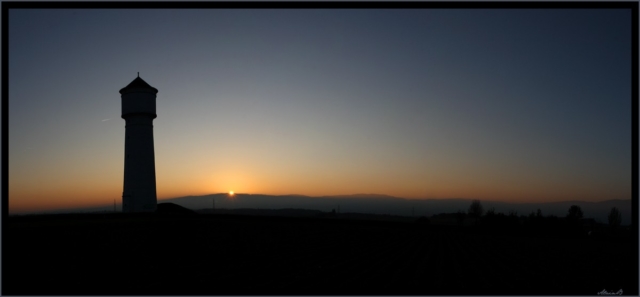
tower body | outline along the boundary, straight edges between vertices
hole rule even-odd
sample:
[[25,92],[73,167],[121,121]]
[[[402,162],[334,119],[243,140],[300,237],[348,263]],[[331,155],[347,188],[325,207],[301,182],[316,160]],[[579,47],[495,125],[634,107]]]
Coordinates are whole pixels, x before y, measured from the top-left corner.
[[124,180],[122,202],[123,212],[155,212],[157,204],[155,170],[153,130],[153,121],[156,117],[156,95],[158,90],[152,87],[139,77],[124,88],[120,90],[122,105],[122,118],[126,121],[125,132],[125,153]]

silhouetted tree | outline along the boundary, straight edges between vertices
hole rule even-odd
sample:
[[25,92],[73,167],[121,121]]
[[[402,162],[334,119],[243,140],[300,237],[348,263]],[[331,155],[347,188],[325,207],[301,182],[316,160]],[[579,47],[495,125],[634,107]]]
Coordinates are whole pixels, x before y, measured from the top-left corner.
[[565,220],[561,224],[558,229],[558,230],[565,238],[570,237],[576,237],[583,233],[584,226],[583,225],[584,223],[582,219],[583,217],[583,213],[580,207],[576,205],[572,205],[569,209]]
[[582,218],[584,216],[580,207],[576,205],[572,205],[568,211],[566,218],[573,220],[578,220]]
[[615,207],[613,207],[610,212],[608,216],[608,219],[610,227],[614,228],[614,229],[620,226],[621,222],[621,214],[619,210]]
[[471,205],[470,206],[468,211],[469,215],[476,218],[476,224],[478,220],[482,215],[484,211],[480,201],[478,200],[473,200]]
[[537,209],[536,216],[536,217],[541,219],[543,217],[541,209]]

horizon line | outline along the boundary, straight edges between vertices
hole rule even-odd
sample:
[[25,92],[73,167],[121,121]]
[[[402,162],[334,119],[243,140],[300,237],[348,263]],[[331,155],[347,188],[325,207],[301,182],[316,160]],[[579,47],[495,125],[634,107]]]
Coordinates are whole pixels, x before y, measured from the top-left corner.
[[[294,194],[275,194],[253,193],[242,193],[234,192],[233,196],[244,195],[256,195],[280,197],[295,196],[314,198],[352,197],[355,196],[382,196],[393,199],[414,200],[478,200],[482,202],[494,202],[505,203],[520,204],[543,203],[555,203],[578,202],[596,203],[616,200],[631,201],[631,198],[627,199],[617,198],[599,200],[595,201],[581,200],[564,200],[558,201],[536,202],[526,202],[502,200],[490,200],[486,199],[462,197],[450,198],[430,198],[426,197],[422,198],[409,198],[385,194],[365,193],[347,194],[325,195],[316,195]],[[197,195],[191,195],[179,196],[168,198],[158,198],[158,200],[163,200],[176,199],[190,197],[200,197],[218,195],[223,195],[228,196],[229,192],[219,192],[221,193],[216,193]]]
[[[337,199],[350,198],[356,199],[379,198],[387,199],[423,201],[436,200],[464,200],[469,201],[478,200],[482,202],[493,203],[503,203],[519,205],[534,204],[578,203],[601,203],[611,201],[627,201],[631,203],[632,199],[607,199],[595,201],[577,200],[547,201],[531,202],[488,200],[473,198],[407,198],[383,194],[375,194],[371,193],[367,194],[349,194],[313,196],[301,194],[284,194],[280,195],[256,193],[234,193],[234,196],[261,196],[284,197],[303,197],[312,199],[317,198]],[[8,215],[46,214],[69,211],[70,212],[86,209],[95,209],[113,206],[110,201],[109,203],[89,206],[67,207],[44,210],[31,210],[12,212],[8,210]],[[189,195],[166,198],[158,198],[156,203],[163,203],[160,201],[168,200],[192,197],[221,196],[229,196],[228,192],[217,193],[198,195]],[[122,201],[116,198],[116,205],[122,205]]]

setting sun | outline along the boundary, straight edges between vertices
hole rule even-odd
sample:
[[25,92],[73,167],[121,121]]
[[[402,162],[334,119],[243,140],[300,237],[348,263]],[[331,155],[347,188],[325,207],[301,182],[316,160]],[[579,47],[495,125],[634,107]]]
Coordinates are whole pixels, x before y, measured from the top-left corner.
[[229,196],[233,196],[234,195],[234,191],[229,191]]

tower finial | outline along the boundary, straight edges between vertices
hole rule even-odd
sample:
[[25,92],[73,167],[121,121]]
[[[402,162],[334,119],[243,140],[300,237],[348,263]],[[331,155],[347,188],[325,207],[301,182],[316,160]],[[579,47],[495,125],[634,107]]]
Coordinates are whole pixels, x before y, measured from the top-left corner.
[[139,78],[139,72],[137,72],[138,76]]

